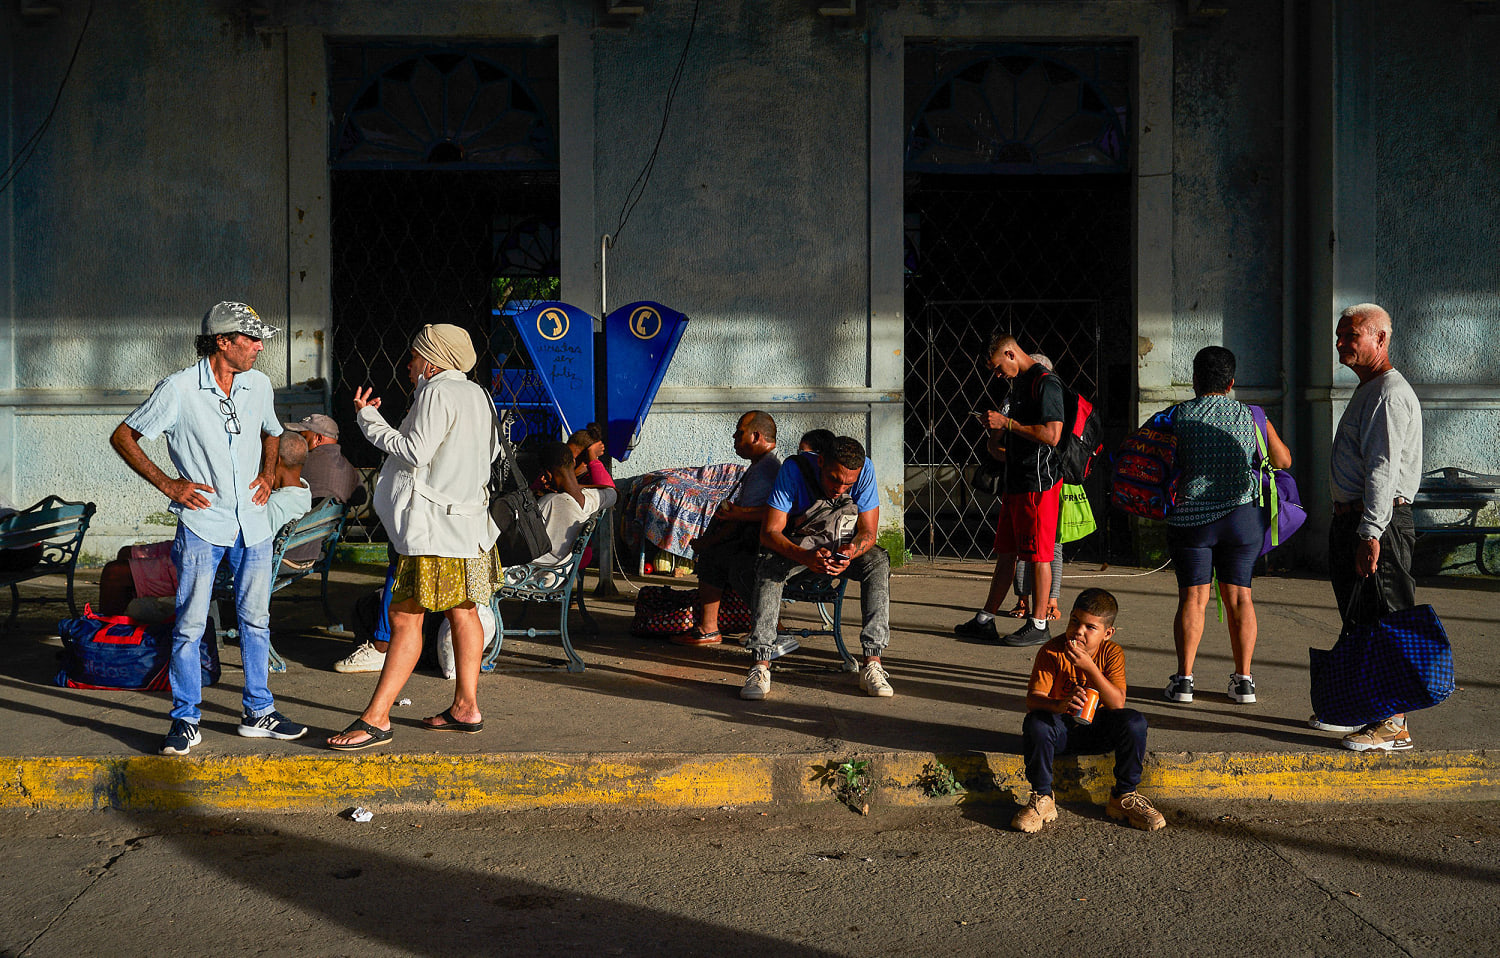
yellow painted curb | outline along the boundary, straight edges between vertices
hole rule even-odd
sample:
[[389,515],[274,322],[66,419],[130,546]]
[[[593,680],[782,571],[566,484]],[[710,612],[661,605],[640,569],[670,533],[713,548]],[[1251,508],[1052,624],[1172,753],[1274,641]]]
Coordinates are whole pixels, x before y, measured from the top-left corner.
[[[944,755],[904,753],[751,755],[407,755],[303,757],[270,756],[174,758],[156,756],[0,758],[0,808],[282,811],[423,805],[457,809],[505,809],[603,806],[657,808],[701,808],[722,805],[791,804],[834,800],[837,765],[850,759],[868,761],[864,774],[874,787],[874,805],[927,804],[925,767],[941,761],[967,789],[946,801],[1020,802],[1029,792],[1020,755],[995,753]],[[1422,796],[1423,800],[1500,800],[1500,751],[1359,754],[1331,751],[1316,753],[1155,753],[1148,755],[1141,790],[1156,800],[1380,801]],[[1104,802],[1114,781],[1109,756],[1066,756],[1055,768],[1055,792],[1062,800]]]

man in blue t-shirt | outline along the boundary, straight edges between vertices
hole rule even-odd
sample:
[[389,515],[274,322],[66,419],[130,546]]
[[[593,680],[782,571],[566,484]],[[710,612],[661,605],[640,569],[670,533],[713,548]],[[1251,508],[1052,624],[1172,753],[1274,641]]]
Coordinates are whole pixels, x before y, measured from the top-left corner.
[[798,454],[782,465],[768,500],[760,535],[761,551],[756,567],[754,625],[748,648],[756,660],[740,693],[742,699],[763,700],[770,690],[770,658],[790,649],[778,645],[776,625],[784,586],[793,577],[807,573],[848,578],[861,584],[861,645],[866,661],[860,672],[860,687],[872,696],[888,697],[894,694],[879,657],[889,641],[889,556],[876,543],[879,524],[879,500],[873,466],[860,443],[851,437],[836,437],[829,455]]

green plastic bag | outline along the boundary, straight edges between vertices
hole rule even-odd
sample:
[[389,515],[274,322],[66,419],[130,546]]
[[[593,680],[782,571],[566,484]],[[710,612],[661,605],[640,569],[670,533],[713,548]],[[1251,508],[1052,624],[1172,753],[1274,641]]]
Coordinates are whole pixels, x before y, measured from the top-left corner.
[[1092,534],[1097,528],[1091,504],[1083,486],[1066,483],[1062,485],[1059,524],[1059,541],[1065,543],[1073,542]]

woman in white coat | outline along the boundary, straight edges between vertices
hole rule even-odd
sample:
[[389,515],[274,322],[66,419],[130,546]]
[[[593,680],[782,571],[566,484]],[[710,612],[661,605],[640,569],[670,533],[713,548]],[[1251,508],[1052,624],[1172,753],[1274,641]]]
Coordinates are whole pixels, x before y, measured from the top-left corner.
[[473,733],[483,729],[476,691],[483,648],[483,634],[475,603],[488,603],[501,576],[493,546],[499,533],[488,512],[486,487],[492,461],[499,452],[498,423],[489,393],[465,377],[477,359],[468,333],[457,326],[425,325],[414,339],[408,371],[416,388],[411,408],[398,429],[390,427],[379,412],[380,401],[367,389],[355,390],[357,422],[369,441],[387,455],[376,484],[374,506],[399,557],[390,608],[392,636],[381,675],[368,707],[347,729],[327,740],[331,749],[355,750],[383,743],[392,737],[390,711],[422,653],[422,621],[428,611],[445,613],[452,630],[457,685],[451,708],[422,721],[427,729]]

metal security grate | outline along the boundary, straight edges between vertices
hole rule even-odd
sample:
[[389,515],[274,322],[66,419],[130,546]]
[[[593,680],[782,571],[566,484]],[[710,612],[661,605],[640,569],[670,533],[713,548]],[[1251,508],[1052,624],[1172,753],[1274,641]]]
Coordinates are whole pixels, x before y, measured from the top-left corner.
[[1064,382],[1102,406],[1122,390],[1109,380],[1121,381],[1128,396],[1130,366],[1104,362],[1104,343],[1127,341],[1129,325],[1127,184],[1120,178],[951,177],[920,174],[909,177],[907,199],[907,286],[905,460],[907,546],[916,556],[982,558],[990,554],[998,501],[969,489],[964,473],[983,460],[983,430],[970,411],[1001,407],[1008,385],[989,375],[984,363],[988,340],[997,329],[1015,334],[1029,350],[1045,353]]

